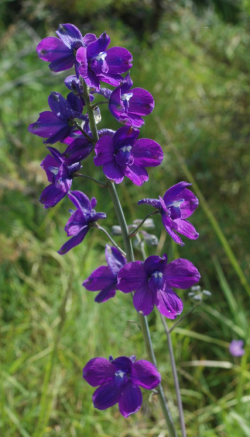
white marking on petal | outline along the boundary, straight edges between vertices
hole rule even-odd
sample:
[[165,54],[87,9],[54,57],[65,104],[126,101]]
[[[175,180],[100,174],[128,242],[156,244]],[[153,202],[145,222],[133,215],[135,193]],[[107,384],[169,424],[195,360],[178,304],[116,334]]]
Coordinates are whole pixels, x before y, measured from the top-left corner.
[[117,376],[121,378],[123,378],[123,377],[125,374],[126,373],[120,370],[119,369],[116,373],[115,371],[115,376]]
[[125,146],[120,149],[122,152],[126,152],[127,150],[129,153],[132,148],[132,146]]
[[133,95],[133,93],[126,93],[121,95],[121,99],[122,101],[126,101],[129,102],[129,101]]
[[106,52],[101,52],[96,56],[93,58],[97,60],[97,61],[102,60],[102,61],[106,58],[107,54]]

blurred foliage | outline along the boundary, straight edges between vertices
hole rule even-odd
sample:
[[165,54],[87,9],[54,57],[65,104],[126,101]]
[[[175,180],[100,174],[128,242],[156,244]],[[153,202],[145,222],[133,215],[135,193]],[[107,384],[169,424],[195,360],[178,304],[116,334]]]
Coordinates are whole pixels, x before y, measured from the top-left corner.
[[[165,155],[163,165],[156,169],[149,169],[150,181],[138,189],[127,180],[117,188],[129,223],[150,213],[147,206],[135,207],[139,198],[160,196],[173,184],[186,178],[182,161],[192,174],[248,280],[250,275],[249,236],[248,226],[250,213],[249,194],[250,82],[249,29],[250,1],[173,1],[99,0],[71,2],[50,0],[40,1],[1,1],[0,80],[0,214],[1,356],[2,362],[0,400],[3,414],[0,420],[0,434],[6,436],[36,436],[37,423],[44,426],[44,436],[122,436],[167,436],[157,397],[149,403],[149,393],[144,392],[144,406],[140,412],[126,421],[120,416],[116,406],[105,412],[94,410],[91,401],[92,389],[81,380],[81,368],[92,356],[127,355],[135,353],[141,358],[146,358],[140,331],[130,320],[136,320],[130,298],[120,293],[105,305],[94,304],[94,294],[85,292],[81,284],[94,268],[104,262],[104,237],[93,230],[84,243],[62,258],[55,252],[66,240],[64,229],[71,203],[66,199],[51,210],[44,210],[38,202],[40,193],[47,182],[39,164],[47,152],[41,139],[27,133],[27,126],[38,118],[38,113],[48,109],[47,100],[51,90],[67,95],[63,80],[70,73],[52,74],[47,64],[38,59],[35,48],[42,37],[53,34],[60,22],[73,22],[84,33],[90,31],[100,34],[105,28],[113,44],[125,46],[134,54],[134,66],[130,73],[136,86],[148,89],[155,97],[155,110],[146,120],[140,136],[154,139],[162,145]],[[157,254],[168,253],[170,259],[181,257],[190,259],[201,270],[203,287],[214,293],[211,299],[203,304],[173,332],[173,341],[185,412],[188,437],[241,437],[250,435],[248,405],[250,398],[249,339],[249,299],[204,210],[201,206],[190,219],[200,234],[198,241],[186,241],[183,249],[172,244],[162,228],[160,217],[156,217]],[[150,326],[165,390],[176,424],[178,418],[165,336],[157,312],[150,315]],[[108,217],[103,224],[108,229],[117,223],[108,193],[87,181],[76,180],[73,186],[98,199],[97,210],[106,212]],[[246,353],[241,360],[233,361],[228,352],[228,344],[233,338],[243,338],[246,345]],[[83,163],[83,172],[99,179],[103,178],[100,168],[95,168],[90,157]],[[102,126],[116,129],[120,126],[102,106]],[[192,305],[185,292],[180,292],[187,312]],[[61,310],[66,292],[66,314]],[[154,248],[148,248],[148,254],[156,253]],[[62,152],[65,146],[58,144]]]

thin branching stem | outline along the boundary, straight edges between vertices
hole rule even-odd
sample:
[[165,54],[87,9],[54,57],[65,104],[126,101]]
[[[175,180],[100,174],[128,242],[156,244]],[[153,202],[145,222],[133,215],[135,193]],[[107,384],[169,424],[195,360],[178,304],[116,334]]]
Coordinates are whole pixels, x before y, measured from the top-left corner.
[[93,138],[90,137],[82,128],[75,120],[74,123],[76,127],[77,127],[89,142],[93,142]]
[[109,102],[107,101],[101,101],[96,103],[90,106],[92,107],[90,108],[94,109],[100,105],[101,104],[106,104]]
[[74,173],[74,177],[78,177],[85,178],[91,180],[100,186],[104,188],[107,188],[107,185],[105,183],[95,179],[89,176],[81,174],[82,173]]
[[198,305],[194,305],[191,309],[177,320],[172,327],[168,329],[169,333],[171,333],[175,328],[177,326],[189,315],[194,311],[196,307],[200,305],[199,303]]
[[126,253],[120,248],[110,235],[105,229],[106,228],[104,228],[100,226],[97,223],[92,227],[96,227],[97,228],[106,234],[106,235],[115,247],[119,250],[122,255],[126,257]]
[[148,214],[140,223],[134,230],[130,232],[129,237],[132,238],[132,237],[136,236],[136,235],[140,228],[144,223],[147,219],[153,215],[157,214],[159,211],[157,210],[153,212]]

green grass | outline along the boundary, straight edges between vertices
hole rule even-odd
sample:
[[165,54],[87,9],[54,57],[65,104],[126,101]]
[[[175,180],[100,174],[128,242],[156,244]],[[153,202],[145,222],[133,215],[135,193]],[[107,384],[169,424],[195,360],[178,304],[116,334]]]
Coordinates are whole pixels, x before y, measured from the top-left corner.
[[[233,26],[220,22],[215,14],[197,18],[189,9],[177,8],[164,17],[152,50],[137,40],[128,28],[112,19],[98,22],[96,34],[105,28],[111,37],[113,45],[124,45],[134,53],[134,66],[131,72],[135,86],[146,88],[155,96],[155,112],[147,118],[141,135],[160,142],[166,154],[161,168],[149,169],[150,181],[139,189],[126,180],[118,189],[128,221],[144,217],[149,211],[147,206],[135,207],[140,198],[162,195],[172,184],[189,178],[200,198],[201,206],[190,219],[200,233],[198,241],[186,241],[182,249],[173,244],[162,228],[160,216],[155,218],[156,232],[160,242],[156,254],[168,253],[170,259],[181,257],[190,259],[202,273],[201,287],[212,291],[212,297],[201,305],[172,332],[172,339],[179,376],[188,437],[249,437],[250,364],[248,284],[249,280],[249,166],[250,158],[248,141],[249,135],[249,32],[244,24]],[[56,252],[66,240],[64,228],[71,205],[67,199],[55,208],[44,210],[37,200],[47,181],[39,165],[46,152],[41,139],[27,133],[27,125],[36,120],[39,112],[47,110],[47,99],[50,91],[59,91],[66,95],[62,80],[67,74],[51,75],[47,65],[38,59],[35,50],[37,35],[19,20],[16,25],[4,31],[1,45],[0,96],[1,129],[0,136],[0,247],[1,330],[0,337],[1,374],[0,407],[0,435],[7,437],[49,437],[136,436],[163,437],[168,435],[157,397],[143,391],[144,404],[140,412],[126,420],[119,414],[117,405],[106,411],[94,410],[91,400],[93,390],[82,378],[82,367],[94,356],[115,356],[136,354],[138,358],[147,359],[137,319],[130,297],[118,292],[115,298],[102,305],[94,303],[95,294],[85,290],[81,284],[96,267],[104,263],[105,236],[92,229],[83,244],[61,258]],[[165,393],[179,433],[178,415],[165,334],[157,312],[150,314],[149,323]],[[88,181],[76,180],[74,187],[98,198],[97,211],[105,211],[109,217],[101,224],[108,229],[117,224],[112,204],[107,192]],[[246,354],[241,359],[233,359],[228,353],[228,344],[234,338],[244,338]],[[103,180],[102,174],[89,157],[82,171],[98,179]],[[103,119],[100,127],[108,126],[117,129],[119,124],[102,110]],[[180,291],[186,313],[193,305],[186,291]],[[154,254],[154,248],[147,248],[148,254]],[[156,119],[160,119],[163,129],[159,128]],[[169,137],[175,146],[169,146]]]

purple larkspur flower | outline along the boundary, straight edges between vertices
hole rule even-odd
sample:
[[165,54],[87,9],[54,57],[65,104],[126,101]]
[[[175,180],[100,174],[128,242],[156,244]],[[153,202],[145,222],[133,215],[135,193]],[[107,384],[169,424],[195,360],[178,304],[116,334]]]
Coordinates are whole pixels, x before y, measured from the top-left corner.
[[97,40],[89,44],[88,47],[81,47],[77,50],[76,59],[80,64],[79,69],[79,73],[83,78],[88,86],[96,88],[98,90],[100,87],[100,80],[114,86],[118,86],[123,79],[121,74],[128,71],[132,66],[132,55],[127,49],[120,47],[115,47],[108,49],[107,48],[110,42],[110,38],[104,31]]
[[171,187],[164,195],[163,198],[159,197],[159,199],[152,199],[148,198],[138,201],[138,205],[143,204],[148,204],[158,209],[161,214],[164,227],[168,233],[177,244],[184,245],[180,237],[175,233],[178,232],[190,239],[197,239],[199,235],[192,224],[185,219],[193,214],[199,203],[198,199],[189,189],[185,188],[193,184],[185,182],[181,182]]
[[125,417],[137,412],[140,408],[142,404],[142,394],[139,386],[151,390],[157,387],[161,380],[161,375],[153,364],[145,360],[140,360],[136,361],[136,356],[131,356],[130,358],[123,356],[114,359],[111,355],[109,359],[101,357],[94,358],[89,361],[83,369],[83,378],[93,387],[99,386],[95,391],[92,398],[94,407],[100,410],[104,410],[118,403],[121,414]]
[[58,253],[62,255],[66,253],[74,247],[78,245],[82,242],[93,223],[100,219],[106,218],[106,214],[101,212],[97,213],[94,209],[97,203],[96,198],[89,199],[85,194],[79,191],[72,191],[68,192],[68,196],[77,209],[74,211],[70,210],[71,216],[68,221],[65,227],[65,231],[67,232],[67,236],[71,237],[61,248]]
[[[75,75],[71,75],[66,78],[64,82],[67,88],[69,89],[76,95],[80,98],[83,105],[84,106],[86,105],[84,97],[83,86],[80,79]],[[94,97],[91,90],[90,89],[89,97],[91,102],[94,100]]]
[[120,123],[136,127],[141,127],[145,123],[142,117],[148,115],[153,111],[154,107],[154,100],[152,96],[148,91],[141,88],[135,88],[131,89],[133,82],[130,77],[129,73],[125,78],[123,82],[113,91],[109,99],[109,109],[112,114]]
[[244,341],[242,340],[232,340],[229,346],[229,351],[231,355],[235,357],[239,357],[243,355],[244,355],[245,351],[243,347],[244,343]]
[[99,303],[104,302],[111,298],[115,296],[117,288],[117,275],[121,268],[125,265],[127,261],[125,257],[121,254],[117,248],[106,245],[105,252],[106,259],[108,266],[101,266],[92,272],[88,279],[85,280],[82,285],[89,291],[97,291],[101,290],[99,294],[96,296],[95,301]]
[[[64,198],[71,187],[75,171],[76,173],[81,167],[80,162],[67,160],[63,155],[59,151],[52,147],[47,147],[52,155],[47,155],[43,161],[42,160],[41,166],[45,171],[47,175],[48,180],[51,184],[44,189],[39,199],[46,209],[55,206],[58,202]],[[69,146],[66,150],[73,146]]]
[[87,47],[91,43],[97,39],[94,34],[86,34],[83,38],[79,29],[75,26],[71,24],[67,23],[68,24],[60,24],[58,29],[56,32],[59,38],[53,37],[48,37],[42,40],[38,45],[36,50],[40,58],[45,61],[50,62],[49,67],[52,71],[57,72],[66,70],[70,68],[75,64],[76,72],[77,74],[78,70],[78,64],[76,60],[76,53],[79,47]]
[[139,135],[139,130],[128,126],[125,126],[118,129],[114,136],[106,135],[100,138],[96,144],[95,149],[96,156],[94,158],[94,162],[96,166],[103,166],[103,171],[107,178],[118,184],[122,182],[125,176],[132,180],[133,183],[137,185],[141,185],[148,180],[148,174],[145,167],[155,167],[161,164],[163,157],[163,152],[161,146],[151,139],[137,139]]
[[82,114],[83,105],[81,101],[73,92],[68,95],[66,100],[60,93],[52,92],[48,98],[48,102],[52,112],[48,111],[42,112],[36,122],[29,125],[28,131],[43,138],[49,138],[43,143],[48,144],[53,144],[58,141],[62,141],[72,133],[76,129],[74,119],[79,119],[84,121],[88,121],[88,118]]
[[141,312],[146,316],[152,312],[154,305],[158,308],[159,312],[169,319],[174,319],[183,311],[183,305],[182,301],[171,287],[183,289],[188,289],[200,280],[200,274],[195,266],[189,261],[181,258],[173,261],[167,264],[167,256],[165,253],[163,257],[155,256],[149,256],[144,262],[140,261],[130,262],[123,267],[118,274],[118,289],[125,293],[135,291],[133,299],[133,303],[136,310]]

